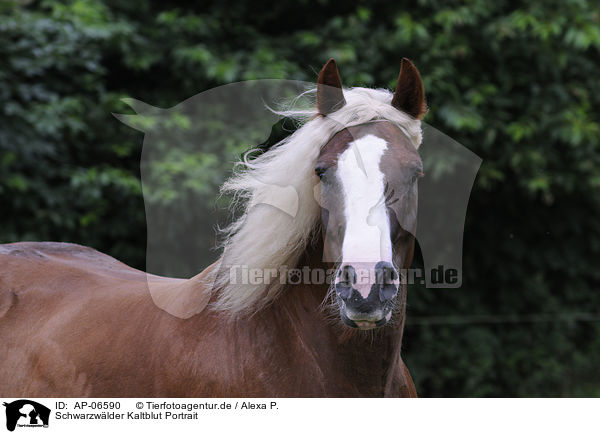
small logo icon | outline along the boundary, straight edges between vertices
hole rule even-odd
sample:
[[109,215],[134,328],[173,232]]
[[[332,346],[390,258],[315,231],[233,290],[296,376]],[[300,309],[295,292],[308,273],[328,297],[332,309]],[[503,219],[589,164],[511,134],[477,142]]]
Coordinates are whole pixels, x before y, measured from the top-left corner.
[[6,426],[9,431],[14,431],[16,427],[48,427],[50,414],[51,410],[43,405],[31,400],[24,400],[17,400],[10,403],[2,403],[6,408]]

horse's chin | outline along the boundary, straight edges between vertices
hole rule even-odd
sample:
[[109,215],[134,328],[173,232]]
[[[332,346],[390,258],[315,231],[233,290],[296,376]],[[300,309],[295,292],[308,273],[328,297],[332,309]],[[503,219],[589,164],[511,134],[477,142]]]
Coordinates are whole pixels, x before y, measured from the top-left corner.
[[387,315],[379,319],[373,319],[365,320],[367,319],[356,320],[349,318],[345,311],[346,310],[341,310],[340,315],[342,322],[347,326],[361,330],[372,330],[381,327],[387,324],[391,316],[391,312]]

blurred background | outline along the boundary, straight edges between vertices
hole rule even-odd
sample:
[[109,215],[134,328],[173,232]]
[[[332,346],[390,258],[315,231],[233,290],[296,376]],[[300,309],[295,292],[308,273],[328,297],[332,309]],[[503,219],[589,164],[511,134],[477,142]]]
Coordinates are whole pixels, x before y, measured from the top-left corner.
[[[140,179],[140,158],[144,134],[117,121],[110,113],[134,113],[121,99],[130,96],[159,107],[170,107],[202,91],[231,82],[263,78],[315,81],[319,69],[330,56],[338,61],[345,86],[394,87],[402,57],[410,57],[422,73],[430,110],[425,121],[484,158],[469,203],[465,230],[463,284],[461,289],[410,288],[403,354],[421,396],[600,396],[600,10],[596,1],[574,0],[531,2],[473,0],[464,2],[433,0],[405,1],[201,1],[190,7],[189,2],[144,0],[0,1],[0,243],[28,240],[68,241],[91,246],[139,269],[145,268],[146,226]],[[155,200],[176,201],[190,189],[206,198],[207,210],[233,162],[206,154],[164,168],[165,179],[177,180],[182,172],[197,174],[196,181],[164,194]],[[240,141],[230,145],[240,152],[256,144]],[[184,117],[175,120],[183,130],[193,121]]]

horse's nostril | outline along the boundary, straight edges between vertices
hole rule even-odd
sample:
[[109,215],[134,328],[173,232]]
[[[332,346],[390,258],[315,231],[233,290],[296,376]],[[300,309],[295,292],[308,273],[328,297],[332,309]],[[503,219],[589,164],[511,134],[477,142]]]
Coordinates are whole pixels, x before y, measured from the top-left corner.
[[382,261],[376,264],[375,269],[376,283],[380,285],[393,284],[398,278],[398,274],[397,272],[391,263]]
[[349,265],[347,265],[342,267],[338,282],[349,286],[355,285],[357,280],[356,276],[356,272],[353,266]]

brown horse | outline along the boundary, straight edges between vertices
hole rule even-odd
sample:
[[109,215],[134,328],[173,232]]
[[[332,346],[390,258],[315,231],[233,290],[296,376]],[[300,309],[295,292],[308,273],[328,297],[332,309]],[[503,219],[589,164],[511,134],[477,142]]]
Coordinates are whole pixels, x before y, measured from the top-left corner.
[[[417,150],[421,140],[420,119],[426,110],[420,74],[411,62],[404,58],[395,92],[360,88],[342,89],[338,68],[332,58],[321,70],[317,86],[315,115],[297,131],[247,165],[247,170],[230,180],[225,189],[248,192],[245,215],[230,228],[220,261],[189,280],[160,277],[141,272],[90,248],[64,243],[19,243],[0,246],[0,395],[18,397],[66,396],[281,397],[351,397],[416,396],[414,385],[400,354],[405,311],[406,285],[400,278],[399,268],[408,269],[412,260],[416,222],[417,182],[423,168]],[[260,206],[259,196],[267,194],[264,183],[251,184],[259,174],[284,179],[296,190],[300,206],[293,217],[270,206]],[[275,268],[282,277],[281,266],[302,271],[305,278],[320,270],[336,270],[331,281],[293,282],[286,280],[247,282],[237,274],[243,270]]]

